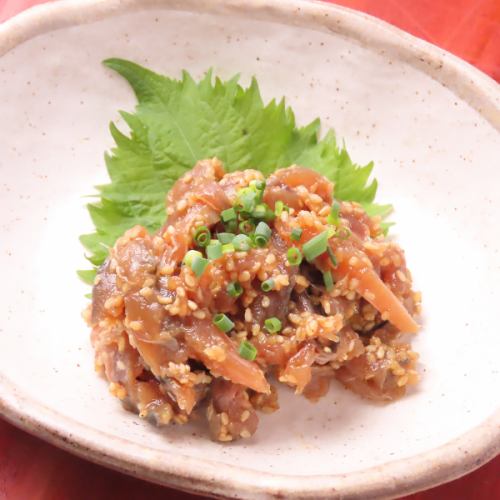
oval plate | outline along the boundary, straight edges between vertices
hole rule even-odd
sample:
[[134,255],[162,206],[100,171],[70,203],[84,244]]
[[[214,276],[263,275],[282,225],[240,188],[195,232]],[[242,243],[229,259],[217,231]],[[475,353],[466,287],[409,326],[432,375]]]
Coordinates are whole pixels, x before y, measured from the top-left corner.
[[[0,26],[0,100],[2,109],[0,211],[2,237],[0,257],[4,285],[0,290],[0,410],[9,421],[51,442],[88,459],[158,483],[208,494],[249,498],[273,496],[367,498],[398,496],[463,475],[495,455],[500,445],[498,335],[497,312],[500,301],[498,167],[500,117],[498,85],[466,63],[441,50],[370,17],[346,9],[309,1],[264,1],[127,0],[93,1],[69,0],[34,8]],[[80,317],[86,288],[76,280],[75,270],[85,265],[77,236],[91,229],[82,198],[106,178],[102,154],[111,144],[107,122],[117,119],[119,109],[132,110],[135,101],[126,84],[101,66],[101,60],[114,56],[128,58],[175,77],[185,68],[198,78],[209,66],[224,78],[240,72],[244,81],[256,74],[266,98],[286,96],[303,124],[318,116],[344,139],[353,158],[360,163],[374,160],[380,185],[379,200],[396,205],[394,232],[405,250],[418,287],[424,292],[424,327],[413,343],[421,358],[422,383],[400,402],[385,406],[368,404],[337,385],[315,406],[283,389],[280,412],[262,418],[258,433],[250,441],[227,445],[212,443],[197,425],[159,430],[123,410],[94,372],[88,331]]]

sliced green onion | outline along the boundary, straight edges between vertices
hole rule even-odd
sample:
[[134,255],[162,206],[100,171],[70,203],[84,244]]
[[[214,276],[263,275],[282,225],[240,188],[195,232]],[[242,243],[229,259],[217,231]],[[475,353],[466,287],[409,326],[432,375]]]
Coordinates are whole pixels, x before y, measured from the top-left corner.
[[196,256],[192,259],[191,265],[190,266],[196,276],[199,277],[202,275],[209,262],[209,260],[205,258]]
[[263,180],[254,180],[250,182],[250,187],[256,190],[261,192],[264,191],[264,190],[266,186],[266,182]]
[[238,226],[238,222],[236,218],[225,223],[224,224],[224,228],[226,232],[231,233],[236,233]]
[[238,221],[243,221],[251,219],[251,213],[250,213],[243,211],[239,211],[238,214]]
[[236,234],[223,232],[224,233],[219,233],[217,234],[217,238],[222,245],[227,244],[232,242]]
[[264,237],[261,235],[254,235],[254,241],[257,247],[262,248],[264,248],[267,244],[269,240]]
[[247,235],[243,234],[238,234],[240,235],[235,236],[232,243],[236,251],[246,251],[250,250],[251,246],[251,240]]
[[239,355],[243,358],[247,360],[252,361],[256,358],[257,354],[257,350],[254,345],[249,342],[249,341],[246,340],[242,342],[241,343],[239,347]]
[[328,231],[325,230],[316,236],[312,238],[307,242],[303,246],[303,252],[305,257],[308,262],[312,262],[316,258],[327,250],[328,235]]
[[202,256],[201,252],[194,250],[189,250],[185,255],[183,259],[183,263],[186,265],[191,266],[192,264],[193,259],[196,257],[202,257]]
[[280,331],[282,327],[282,323],[279,319],[275,317],[270,317],[272,318],[267,318],[264,322],[264,328],[270,333],[276,333]]
[[275,211],[274,211],[276,216],[279,217],[283,211],[284,207],[284,203],[280,200],[278,200],[275,204]]
[[337,260],[335,255],[331,247],[329,246],[328,245],[327,252],[332,263],[335,268],[337,265]]
[[226,244],[222,245],[222,252],[223,254],[230,253],[235,251],[235,248],[233,244],[231,243]]
[[238,208],[243,211],[249,213],[253,211],[255,207],[257,199],[257,194],[255,190],[251,188],[244,188],[238,191]]
[[272,231],[270,227],[264,222],[260,222],[257,226],[255,231],[256,235],[262,235],[269,239],[272,233]]
[[337,233],[338,237],[342,239],[348,239],[351,235],[352,234],[351,230],[347,227],[343,227],[339,229]]
[[250,220],[244,220],[239,224],[239,228],[241,232],[247,235],[251,233],[255,228],[255,224]]
[[202,247],[206,247],[209,243],[211,238],[211,234],[209,229],[205,226],[201,226],[196,229],[193,238],[197,246]]
[[234,208],[228,208],[230,209],[223,210],[220,215],[223,222],[228,222],[234,220],[236,220],[237,216],[236,212]]
[[259,222],[255,230],[254,240],[257,246],[262,247],[266,246],[271,236],[272,232],[271,228],[264,222]]
[[228,318],[225,314],[219,313],[220,314],[216,314],[213,318],[213,324],[220,330],[225,333],[226,333],[233,329],[234,328],[234,324],[229,317]]
[[334,283],[333,278],[331,271],[328,271],[323,273],[323,281],[327,291],[330,291],[333,287]]
[[338,225],[340,221],[339,216],[340,211],[340,207],[339,202],[335,201],[332,206],[329,214],[327,218],[327,223],[333,225]]
[[208,259],[212,260],[220,258],[222,255],[222,244],[218,241],[216,239],[214,243],[210,243],[206,248],[206,254]]
[[295,247],[292,247],[288,249],[287,254],[287,259],[290,264],[296,266],[300,265],[302,261],[302,255],[299,249]]
[[240,296],[243,292],[243,288],[239,282],[232,282],[228,284],[226,288],[227,292],[230,296],[235,298]]
[[301,237],[303,231],[302,228],[294,228],[291,233],[291,239],[295,241],[299,241]]
[[252,217],[256,219],[260,219],[264,220],[269,221],[273,220],[275,217],[275,212],[270,209],[268,205],[264,204],[260,204],[255,207],[255,208],[252,213]]
[[[273,221],[275,218],[275,213],[268,207],[265,214],[264,219],[266,221]],[[286,207],[286,205],[284,208],[285,211]]]
[[268,292],[274,289],[275,285],[275,283],[274,279],[271,278],[266,280],[261,283],[261,287],[262,291],[267,292]]
[[257,205],[252,213],[252,216],[257,219],[261,219],[265,218],[267,208],[265,204],[260,204],[258,205]]

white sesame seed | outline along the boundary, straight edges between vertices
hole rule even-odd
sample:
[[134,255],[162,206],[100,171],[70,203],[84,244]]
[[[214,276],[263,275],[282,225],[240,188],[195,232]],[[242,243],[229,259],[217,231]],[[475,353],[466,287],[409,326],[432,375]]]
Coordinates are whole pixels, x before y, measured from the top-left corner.
[[182,211],[186,209],[187,205],[187,204],[186,200],[182,199],[177,203],[176,208],[178,211]]
[[144,287],[139,291],[140,295],[144,297],[145,298],[151,297],[153,294],[154,293],[152,288],[148,287]]
[[245,282],[250,280],[251,276],[249,272],[250,271],[244,270],[246,271],[241,272],[239,276],[239,281],[241,282]]
[[195,288],[196,286],[196,281],[194,277],[191,273],[186,273],[184,277],[184,280],[187,286],[191,288]]
[[188,300],[187,303],[189,309],[193,311],[196,311],[198,309],[198,305],[193,301],[192,300]]
[[138,331],[142,330],[142,322],[140,321],[130,321],[129,323],[129,327],[134,331]]
[[251,322],[253,318],[252,312],[250,308],[247,308],[245,311],[244,317],[246,322]]
[[267,265],[268,264],[274,264],[272,263],[276,262],[276,257],[273,253],[269,253],[266,257],[265,261]]
[[159,271],[161,275],[165,275],[164,276],[168,275],[172,275],[174,271],[174,267],[170,265],[166,265],[166,266],[161,267]]

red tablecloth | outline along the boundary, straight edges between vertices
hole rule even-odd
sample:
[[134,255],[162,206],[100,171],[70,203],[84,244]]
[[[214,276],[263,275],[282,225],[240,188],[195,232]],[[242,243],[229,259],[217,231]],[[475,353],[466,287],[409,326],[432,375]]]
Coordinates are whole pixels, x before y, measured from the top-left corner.
[[[179,493],[116,473],[76,458],[0,421],[0,499],[17,500],[67,500],[90,499],[95,500],[115,498],[140,499],[181,498],[185,500],[200,498],[196,496]],[[420,37],[439,45],[465,59],[500,82],[500,0],[336,0],[334,3],[361,10],[384,19]],[[433,489],[406,498],[414,500],[441,500],[446,499],[473,500],[487,500],[500,499],[500,456],[495,460],[463,478]],[[44,0],[0,0],[0,22],[23,10]]]

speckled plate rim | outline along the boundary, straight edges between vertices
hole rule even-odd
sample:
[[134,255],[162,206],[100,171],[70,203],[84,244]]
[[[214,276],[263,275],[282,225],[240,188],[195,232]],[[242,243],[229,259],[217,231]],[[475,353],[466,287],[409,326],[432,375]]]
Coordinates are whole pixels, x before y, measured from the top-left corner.
[[[315,498],[390,498],[414,492],[458,477],[480,466],[500,452],[500,408],[484,422],[460,437],[436,449],[402,460],[398,460],[352,473],[302,477],[257,472],[241,466],[233,466],[177,455],[174,462],[168,463],[164,454],[142,447],[124,438],[117,438],[83,425],[59,414],[17,391],[16,386],[0,374],[0,413],[13,424],[53,444],[92,461],[160,484],[216,496],[245,498],[264,497]],[[372,50],[406,62],[440,82],[475,109],[494,127],[500,131],[500,89],[496,82],[467,63],[441,49],[414,37],[382,21],[346,8],[309,0],[221,0],[210,2],[199,0],[65,0],[33,7],[0,26],[0,57],[19,44],[40,34],[68,26],[87,23],[123,12],[153,8],[209,12],[219,14],[244,13],[248,16],[343,35]]]

